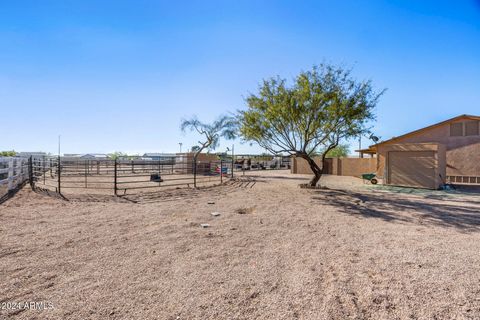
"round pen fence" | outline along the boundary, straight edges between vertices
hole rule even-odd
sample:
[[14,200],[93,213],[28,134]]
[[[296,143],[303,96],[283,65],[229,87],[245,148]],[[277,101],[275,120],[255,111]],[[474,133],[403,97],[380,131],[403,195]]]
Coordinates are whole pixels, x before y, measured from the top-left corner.
[[195,162],[187,158],[183,160],[173,156],[155,160],[117,160],[103,159],[99,160],[81,159],[72,159],[61,157],[30,158],[32,187],[45,189],[59,193],[96,193],[122,195],[133,193],[145,190],[190,187],[209,186],[221,183],[226,179],[232,177],[232,160],[199,161]]

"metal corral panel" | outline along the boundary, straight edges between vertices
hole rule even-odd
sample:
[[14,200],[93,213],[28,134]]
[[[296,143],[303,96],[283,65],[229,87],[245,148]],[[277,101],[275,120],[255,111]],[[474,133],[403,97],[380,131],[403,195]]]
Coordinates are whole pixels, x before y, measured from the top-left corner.
[[436,189],[436,166],[435,151],[390,151],[388,154],[388,169],[389,175],[388,183],[393,185],[419,187],[422,188]]

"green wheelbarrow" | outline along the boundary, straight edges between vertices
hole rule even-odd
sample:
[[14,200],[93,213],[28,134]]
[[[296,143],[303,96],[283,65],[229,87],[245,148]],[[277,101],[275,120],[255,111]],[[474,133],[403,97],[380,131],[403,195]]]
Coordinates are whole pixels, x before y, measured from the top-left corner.
[[378,179],[376,178],[376,174],[374,173],[365,173],[367,174],[362,174],[362,179],[365,181],[363,182],[368,181],[372,184],[376,184],[378,183]]

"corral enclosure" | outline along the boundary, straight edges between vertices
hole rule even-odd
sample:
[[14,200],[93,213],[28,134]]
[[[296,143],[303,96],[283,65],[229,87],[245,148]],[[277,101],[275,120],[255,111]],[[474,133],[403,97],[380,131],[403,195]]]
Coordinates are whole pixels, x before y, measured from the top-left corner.
[[222,183],[224,179],[232,175],[232,159],[204,160],[194,161],[187,157],[178,157],[173,155],[156,160],[128,160],[118,159],[114,160],[106,159],[99,160],[83,159],[76,159],[61,157],[44,157],[31,159],[32,175],[32,186],[63,194],[74,193],[93,193],[123,195],[149,189],[191,187],[212,185]]

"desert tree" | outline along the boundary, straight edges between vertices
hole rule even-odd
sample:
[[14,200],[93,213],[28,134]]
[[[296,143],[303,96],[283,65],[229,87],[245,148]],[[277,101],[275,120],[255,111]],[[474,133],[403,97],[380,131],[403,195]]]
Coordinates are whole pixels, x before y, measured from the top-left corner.
[[346,157],[349,155],[350,149],[348,144],[343,143],[341,144],[340,144],[336,147],[330,150],[326,155],[326,157],[331,158]]
[[11,151],[0,151],[0,156],[7,157],[12,157],[16,155],[17,153],[13,150]]
[[[246,140],[255,142],[262,147],[275,154],[286,153],[305,159],[308,163],[314,175],[309,185],[313,187],[318,183],[325,167],[325,159],[327,154],[337,147],[344,140],[364,134],[369,131],[368,125],[374,118],[374,109],[383,91],[375,92],[370,81],[357,81],[351,74],[351,70],[327,64],[322,64],[314,67],[309,71],[301,72],[294,80],[292,84],[288,85],[286,80],[278,77],[264,80],[256,94],[249,94],[246,99],[247,109],[239,112],[239,128],[241,136]],[[317,165],[313,158],[315,154],[320,154],[322,161],[322,166]]]
[[119,151],[115,151],[115,152],[110,153],[107,155],[110,159],[115,160],[124,159],[122,158],[127,158],[128,156],[127,154]]
[[230,116],[222,115],[211,123],[206,123],[202,122],[195,116],[188,119],[182,119],[180,127],[183,132],[190,131],[197,132],[202,138],[198,141],[198,145],[191,148],[194,153],[194,162],[196,163],[199,154],[204,150],[214,150],[219,144],[220,138],[231,139],[235,138],[237,130],[236,118]]

